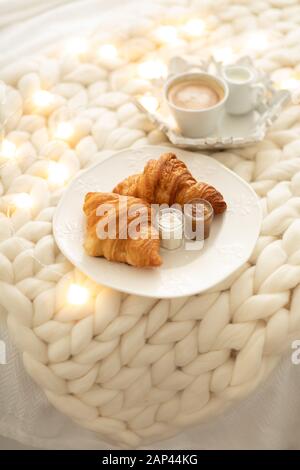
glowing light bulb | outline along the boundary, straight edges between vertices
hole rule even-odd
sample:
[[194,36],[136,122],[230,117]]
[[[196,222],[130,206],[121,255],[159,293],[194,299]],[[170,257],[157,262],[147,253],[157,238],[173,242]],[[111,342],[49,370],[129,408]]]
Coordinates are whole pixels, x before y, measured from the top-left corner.
[[291,91],[300,90],[300,80],[296,78],[290,77],[280,82],[279,87],[282,89],[286,89]]
[[192,37],[197,37],[201,36],[204,32],[205,28],[205,24],[203,20],[194,18],[190,20],[185,24],[181,27],[182,30],[187,36]]
[[59,163],[51,162],[48,169],[48,179],[49,183],[55,186],[63,186],[69,177],[69,173],[68,170],[65,165]]
[[141,78],[148,79],[156,79],[164,77],[167,75],[167,69],[166,65],[162,62],[158,60],[149,60],[139,64],[138,68],[138,72]]
[[105,59],[115,59],[118,57],[118,53],[117,49],[114,45],[110,44],[105,44],[99,47],[99,56]]
[[88,42],[86,38],[80,37],[76,37],[78,38],[73,38],[68,41],[67,42],[65,46],[65,51],[69,54],[76,55],[80,55],[86,53],[88,49]]
[[178,37],[177,34],[177,29],[173,26],[159,26],[154,33],[155,36],[160,42],[165,43],[175,43]]
[[268,48],[269,44],[269,42],[266,33],[265,33],[261,31],[257,31],[252,33],[248,36],[246,43],[246,49],[250,51],[263,51]]
[[26,193],[19,193],[14,196],[14,204],[17,208],[24,209],[28,209],[32,207],[33,203],[32,199],[30,195]]
[[155,112],[157,110],[159,103],[157,98],[151,95],[143,95],[139,100],[139,101],[145,109],[151,113]]
[[88,291],[85,287],[81,286],[78,284],[71,284],[68,290],[67,297],[68,302],[73,305],[81,305],[85,304],[88,300],[89,296],[89,292]]
[[16,152],[16,145],[12,142],[6,139],[5,139],[2,141],[0,153],[4,158],[12,158],[15,156]]
[[32,98],[33,104],[40,108],[45,108],[49,106],[53,101],[53,96],[50,92],[43,90],[39,90],[35,92]]
[[226,47],[222,47],[213,49],[212,54],[215,60],[219,62],[224,62],[222,63],[227,64],[233,62],[236,56],[235,55],[232,48],[229,46],[224,46]]
[[55,136],[57,139],[66,140],[70,139],[73,135],[74,133],[74,129],[71,123],[66,121],[62,121],[64,122],[60,122],[57,127],[55,132]]

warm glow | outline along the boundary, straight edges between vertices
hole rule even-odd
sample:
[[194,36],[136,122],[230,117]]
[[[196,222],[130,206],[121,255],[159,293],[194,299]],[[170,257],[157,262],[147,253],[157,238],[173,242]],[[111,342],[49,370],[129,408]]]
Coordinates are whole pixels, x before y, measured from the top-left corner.
[[82,305],[86,303],[89,297],[89,293],[87,289],[77,284],[71,284],[68,290],[67,298],[69,303],[73,305]]
[[154,33],[155,37],[160,41],[163,43],[172,43],[176,42],[177,38],[177,31],[175,27],[173,26],[160,26]]
[[235,59],[235,55],[232,48],[229,46],[226,46],[222,47],[213,49],[212,54],[214,58],[217,62],[221,62],[225,64],[232,63]]
[[139,101],[144,108],[149,112],[152,113],[156,111],[158,107],[159,103],[157,98],[151,95],[143,95],[139,100]]
[[192,19],[182,26],[182,30],[187,36],[192,37],[198,37],[202,35],[205,29],[205,24],[203,20],[199,19]]
[[1,156],[5,158],[12,158],[15,156],[16,152],[16,145],[12,142],[6,139],[5,138],[2,142],[1,147]]
[[79,37],[77,38],[73,38],[66,42],[65,49],[67,53],[74,55],[78,55],[86,53],[88,49],[88,42],[86,38]]
[[56,186],[63,186],[69,177],[69,173],[68,170],[64,164],[54,162],[50,162],[49,168],[48,171],[48,179],[49,183]]
[[162,62],[158,60],[150,60],[140,64],[138,67],[138,72],[141,78],[148,79],[158,79],[164,77],[166,77],[167,73],[167,69],[166,65]]
[[117,49],[114,45],[110,44],[106,44],[99,47],[99,56],[105,59],[115,59],[118,57],[118,53]]
[[292,77],[290,77],[280,82],[279,87],[282,89],[286,89],[291,91],[300,90],[300,80]]
[[53,100],[53,96],[50,92],[43,90],[39,90],[35,92],[32,98],[33,104],[40,108],[45,108],[49,106],[52,102]]
[[27,209],[31,208],[33,203],[32,199],[30,195],[26,193],[18,193],[20,194],[16,194],[13,199],[14,205],[18,208],[23,209]]
[[259,31],[257,31],[250,34],[249,35],[247,39],[246,46],[247,50],[252,51],[263,51],[269,46],[269,42],[266,33]]
[[64,122],[60,122],[57,127],[55,132],[55,136],[57,139],[66,140],[70,139],[73,135],[74,131],[73,127],[71,123],[66,121]]

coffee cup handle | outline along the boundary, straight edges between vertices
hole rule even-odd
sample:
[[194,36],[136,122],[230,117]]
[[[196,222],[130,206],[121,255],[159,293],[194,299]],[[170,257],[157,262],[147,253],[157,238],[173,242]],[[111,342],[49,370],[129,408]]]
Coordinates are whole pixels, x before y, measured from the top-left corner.
[[260,103],[259,102],[263,97],[265,93],[265,86],[261,83],[254,83],[256,84],[252,84],[251,87],[254,91],[255,92],[254,101],[255,106],[256,106]]

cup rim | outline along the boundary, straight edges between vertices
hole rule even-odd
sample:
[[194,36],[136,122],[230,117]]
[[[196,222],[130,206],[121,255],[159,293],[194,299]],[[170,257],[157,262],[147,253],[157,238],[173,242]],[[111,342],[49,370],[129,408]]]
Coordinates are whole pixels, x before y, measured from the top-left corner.
[[[224,80],[233,85],[239,86],[246,85],[252,82],[253,81],[255,76],[253,70],[251,70],[251,68],[241,64],[233,64],[231,65],[226,66],[223,68],[223,72]],[[242,82],[237,82],[233,80],[232,80],[227,76],[226,71],[231,69],[235,69],[238,68],[246,70],[249,74],[249,79]]]
[[183,225],[183,212],[178,209],[170,207],[168,207],[166,208],[160,209],[157,214],[157,219],[159,227],[160,228],[165,228],[164,224],[161,223],[160,219],[162,214],[167,213],[176,213],[178,216],[178,220],[174,225],[173,230]]
[[[184,206],[190,206],[196,203],[197,204],[201,204],[204,206],[206,206],[209,211],[209,214],[206,216],[208,217],[214,214],[214,211],[212,206],[210,202],[209,201],[202,198],[193,198],[185,202]],[[189,212],[188,215],[190,216]]]
[[[164,86],[164,95],[167,102],[173,109],[189,113],[204,113],[216,109],[220,107],[224,104],[227,99],[229,95],[229,89],[226,81],[222,78],[216,75],[210,73],[202,72],[182,72],[184,73],[179,73],[170,77],[166,82]],[[168,92],[172,84],[175,80],[187,78],[196,78],[199,77],[205,77],[210,79],[218,83],[222,87],[224,91],[224,95],[222,99],[216,104],[210,107],[205,108],[201,109],[188,109],[180,107],[174,104],[168,97]]]

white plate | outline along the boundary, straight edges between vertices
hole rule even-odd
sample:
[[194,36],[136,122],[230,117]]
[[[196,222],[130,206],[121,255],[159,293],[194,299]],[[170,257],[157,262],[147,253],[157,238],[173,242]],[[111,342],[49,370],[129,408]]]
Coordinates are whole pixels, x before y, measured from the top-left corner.
[[162,250],[163,264],[160,268],[146,269],[136,268],[125,264],[110,262],[103,258],[97,258],[86,255],[82,246],[85,228],[85,219],[82,208],[85,194],[89,191],[111,191],[116,184],[131,174],[142,171],[147,161],[152,158],[157,159],[163,152],[175,150],[171,148],[154,146],[138,149],[124,150],[80,174],[68,187],[56,210],[53,223],[56,242],[65,256],[84,273],[98,283],[129,293],[160,298],[170,298],[184,296],[202,292],[224,280],[249,259],[258,237],[262,219],[262,214],[258,198],[250,186],[238,176],[213,159],[197,153],[176,149],[176,155],[186,163],[195,178],[208,182],[221,191],[229,207],[223,215],[215,217],[210,236],[201,251],[187,251],[182,248],[173,252]]

